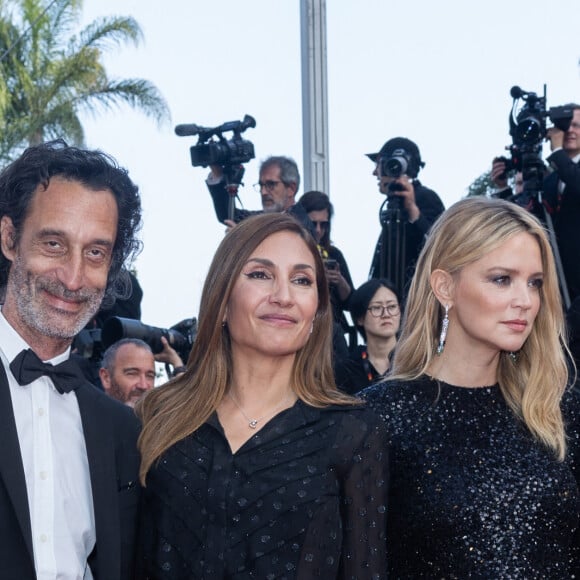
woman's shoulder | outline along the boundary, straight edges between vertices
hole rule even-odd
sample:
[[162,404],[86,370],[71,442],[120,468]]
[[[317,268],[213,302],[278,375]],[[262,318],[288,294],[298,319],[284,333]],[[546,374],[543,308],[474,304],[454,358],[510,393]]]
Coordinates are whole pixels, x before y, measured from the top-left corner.
[[398,401],[409,396],[431,396],[437,389],[436,382],[426,376],[422,376],[415,379],[406,380],[400,379],[388,379],[384,381],[370,386],[360,391],[357,395],[371,406],[378,404]]

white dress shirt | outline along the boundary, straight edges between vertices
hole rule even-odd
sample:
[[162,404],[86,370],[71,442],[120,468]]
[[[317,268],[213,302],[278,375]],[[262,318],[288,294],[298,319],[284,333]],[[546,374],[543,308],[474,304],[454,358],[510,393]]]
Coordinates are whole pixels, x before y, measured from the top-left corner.
[[[9,364],[21,351],[29,347],[0,312],[0,355],[7,374],[26,481],[37,580],[92,580],[93,576],[86,561],[94,547],[96,539],[91,485],[87,455],[79,408],[75,392],[59,394],[49,377],[41,377],[26,386],[20,386],[10,371]],[[47,362],[57,364],[68,359],[70,348],[63,353]]]

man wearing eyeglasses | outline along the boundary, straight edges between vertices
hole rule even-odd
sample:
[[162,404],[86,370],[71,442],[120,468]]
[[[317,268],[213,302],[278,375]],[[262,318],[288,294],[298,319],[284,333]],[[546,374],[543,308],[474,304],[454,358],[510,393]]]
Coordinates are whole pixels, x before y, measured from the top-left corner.
[[[300,176],[297,165],[293,159],[283,156],[271,156],[261,163],[258,183],[254,184],[254,189],[261,195],[262,211],[267,213],[282,212],[286,211],[292,214],[310,230],[312,226],[303,208],[295,205],[295,199],[300,183]],[[262,212],[236,208],[234,208],[233,219],[230,219],[229,211],[230,195],[227,190],[222,166],[211,166],[211,170],[206,182],[213,200],[215,210],[218,220],[230,228],[247,217]]]

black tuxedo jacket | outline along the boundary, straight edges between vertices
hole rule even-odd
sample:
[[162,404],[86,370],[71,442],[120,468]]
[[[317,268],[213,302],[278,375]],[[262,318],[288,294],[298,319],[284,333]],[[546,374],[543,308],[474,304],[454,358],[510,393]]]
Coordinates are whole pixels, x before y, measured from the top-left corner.
[[[85,439],[93,497],[96,533],[96,546],[88,560],[95,580],[123,580],[133,578],[134,556],[138,511],[141,490],[138,481],[139,458],[136,443],[140,425],[132,409],[117,402],[87,382],[76,390]],[[0,362],[0,578],[8,580],[36,579],[26,484],[6,372]]]

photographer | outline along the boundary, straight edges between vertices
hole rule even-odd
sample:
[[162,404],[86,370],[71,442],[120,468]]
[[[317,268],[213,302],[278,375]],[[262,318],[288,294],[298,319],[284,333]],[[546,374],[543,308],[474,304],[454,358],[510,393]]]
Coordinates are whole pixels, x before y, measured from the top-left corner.
[[565,105],[573,109],[573,117],[568,130],[564,132],[556,127],[549,128],[547,135],[550,142],[551,153],[547,160],[554,171],[544,179],[544,200],[549,206],[549,210],[551,214],[569,295],[571,300],[580,295],[580,234],[579,230],[580,218],[580,104]]
[[[334,323],[339,326],[339,332],[342,336],[350,330],[349,325],[344,313],[349,310],[348,303],[353,287],[351,275],[346,261],[343,254],[331,241],[331,227],[334,208],[329,198],[325,193],[318,191],[310,191],[303,194],[298,202],[305,210],[315,229],[315,239],[324,262],[326,277],[329,284],[331,305],[333,312]],[[346,357],[346,344],[344,349],[338,349],[335,339],[335,354]]]
[[[310,229],[311,231],[312,227],[303,208],[295,206],[295,197],[300,185],[300,175],[295,161],[289,157],[279,156],[271,156],[261,163],[259,175],[259,181],[253,186],[261,195],[262,211],[267,213],[287,211]],[[222,166],[212,165],[206,183],[213,200],[216,215],[219,221],[227,225],[229,229],[247,217],[262,212],[235,208],[233,219],[229,219],[230,194],[228,190]]]
[[[398,293],[404,296],[404,290],[413,275],[416,261],[424,242],[425,236],[431,226],[444,210],[444,206],[437,193],[423,186],[417,178],[420,169],[425,165],[421,158],[418,146],[409,139],[398,137],[386,142],[378,153],[366,154],[376,166],[372,174],[378,177],[379,192],[387,197],[381,208],[381,221],[383,231],[377,243],[370,271],[369,278],[379,278],[388,277],[396,284]],[[391,217],[392,211],[401,213],[401,220],[396,220],[396,230],[388,231],[393,224]],[[395,166],[401,173],[390,168]]]
[[580,264],[578,260],[580,253],[580,235],[578,229],[580,219],[580,105],[570,104],[557,109],[570,109],[574,112],[568,130],[564,131],[554,126],[547,130],[546,139],[550,141],[551,153],[547,159],[552,171],[547,170],[542,183],[542,192],[543,208],[537,199],[525,193],[522,180],[522,187],[518,190],[518,177],[521,173],[516,173],[516,187],[513,193],[507,184],[506,160],[502,158],[493,159],[491,178],[498,191],[494,196],[501,197],[517,203],[530,211],[543,222],[547,221],[544,214],[544,207],[551,217],[565,280],[570,300],[580,296]]

